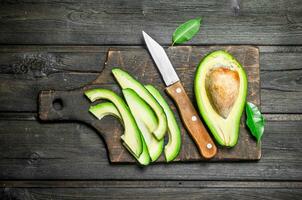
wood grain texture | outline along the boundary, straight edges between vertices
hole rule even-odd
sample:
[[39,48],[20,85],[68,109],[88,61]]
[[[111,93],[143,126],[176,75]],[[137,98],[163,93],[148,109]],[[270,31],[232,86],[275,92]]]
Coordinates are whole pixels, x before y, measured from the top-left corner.
[[[239,16],[235,16],[230,5],[231,0],[198,1],[172,0],[159,1],[91,0],[42,0],[1,0],[0,5],[0,44],[10,44],[0,46],[0,179],[51,179],[51,181],[27,182],[18,181],[13,183],[0,181],[0,199],[102,199],[107,198],[136,199],[149,197],[155,199],[208,199],[301,199],[302,161],[301,140],[302,98],[301,83],[302,71],[302,46],[293,46],[302,44],[301,24],[302,6],[299,0],[241,0]],[[171,45],[171,34],[177,26],[188,19],[201,16],[205,19],[200,32],[189,44],[258,44],[260,50],[261,82],[261,111],[265,113],[267,123],[262,148],[264,157],[257,163],[244,162],[236,163],[193,163],[166,165],[160,164],[143,169],[130,165],[110,165],[106,157],[107,152],[101,139],[96,132],[83,124],[73,123],[42,123],[37,120],[37,105],[39,89],[72,89],[80,87],[92,81],[103,68],[108,47],[119,45],[142,45],[141,30],[147,31],[162,44]],[[116,181],[92,181],[92,179],[116,179]],[[115,123],[113,118],[105,118],[105,122]],[[82,179],[70,183],[65,179]],[[13,44],[34,44],[32,46]],[[121,179],[132,179],[125,182]],[[170,179],[176,181],[164,181]]]
[[[174,101],[178,109],[178,112],[186,129],[188,134],[190,135],[194,142],[197,148],[200,153],[205,159],[209,159],[214,157],[217,152],[217,148],[211,137],[204,124],[201,120],[197,111],[194,107],[191,101],[181,83],[179,81],[169,86],[165,89],[169,95]],[[194,116],[195,120],[192,120]],[[210,145],[210,147],[207,146]]]
[[[295,183],[286,182],[282,183],[266,182],[264,185],[263,182],[256,183],[250,182],[217,182],[216,186],[211,182],[170,182],[172,181],[158,182],[154,181],[150,182],[102,182],[98,182],[94,181],[92,187],[72,187],[65,188],[39,187],[28,188],[24,187],[20,188],[9,188],[11,187],[0,188],[0,198],[4,200],[17,199],[99,199],[165,199],[201,199],[217,199],[221,200],[228,199],[235,199],[239,198],[244,200],[253,199],[272,199],[276,200],[283,199],[289,199],[298,200],[302,194],[301,182]],[[125,186],[123,187],[119,186],[120,184]]]
[[11,1],[6,0],[1,1],[0,24],[0,44],[7,44],[111,44],[142,44],[141,31],[144,30],[155,38],[162,44],[171,44],[171,35],[178,25],[189,19],[202,16],[204,19],[200,33],[188,44],[257,44],[302,45],[302,32],[301,28],[302,10],[300,0],[269,0],[264,2],[260,0],[240,0],[241,6],[239,16],[235,16],[229,0],[193,1],[189,3],[185,0],[176,1],[168,0],[159,2],[134,0],[130,1],[119,0],[89,1],[77,1],[71,0],[60,2],[54,0],[36,1]]
[[[119,180],[124,179],[133,180],[137,179],[144,180],[156,179],[161,180],[243,180],[293,180],[297,181],[302,180],[302,150],[301,146],[302,138],[302,121],[289,121],[290,119],[279,120],[278,116],[273,121],[268,120],[263,138],[262,149],[263,153],[261,161],[255,162],[240,162],[236,163],[232,162],[198,163],[200,162],[187,163],[161,164],[151,165],[146,168],[141,168],[135,165],[117,164],[110,164],[108,161],[106,148],[100,136],[92,129],[84,124],[72,123],[42,123],[35,120],[28,120],[32,116],[28,116],[25,120],[9,118],[11,120],[0,120],[0,179],[70,179],[80,179],[84,180],[93,179],[115,179]],[[103,123],[108,125],[107,130],[110,130],[114,118],[108,117],[104,119]]]
[[[14,112],[37,112],[37,103],[39,91],[44,89],[72,89],[80,87],[94,80],[103,69],[107,51],[110,47],[102,46],[24,46],[13,45],[11,46],[1,46],[0,51],[0,111]],[[260,46],[260,77],[266,77],[261,79],[261,110],[265,113],[302,113],[302,92],[300,89],[302,85],[301,79],[302,75],[301,62],[302,64],[302,47],[296,46]],[[134,46],[129,49],[140,49],[141,47]],[[272,79],[269,74],[274,74]]]
[[264,188],[262,189],[272,188],[276,189],[281,188],[287,188],[291,189],[298,188],[302,188],[302,181],[228,181],[214,180],[216,181],[206,180],[201,181],[195,180],[168,180],[164,181],[160,180],[150,180],[146,181],[142,180],[93,180],[89,181],[81,180],[66,180],[63,182],[59,180],[0,180],[0,187],[7,188],[11,188],[15,187],[22,188],[67,188],[65,187],[72,188],[133,188],[194,188],[235,188]]
[[[111,70],[115,67],[119,67],[127,71],[143,84],[151,84],[163,91],[165,86],[146,49],[135,49],[131,51],[127,48],[120,48],[116,50],[109,50],[106,62],[105,67],[90,87],[89,84],[82,89],[71,91],[51,91],[43,93],[39,99],[39,115],[42,120],[71,120],[82,121],[94,127],[104,138],[108,148],[109,158],[111,162],[134,162],[134,160],[124,148],[120,141],[121,129],[114,126],[109,127],[114,130],[110,135],[104,130],[102,121],[91,121],[91,116],[88,116],[88,100],[83,96],[84,91],[93,87],[107,87],[119,93],[121,93],[111,74]],[[248,93],[247,100],[259,106],[260,102],[259,89],[260,91],[259,78],[259,53],[257,48],[249,46],[222,46],[194,47],[185,46],[181,47],[172,47],[167,49],[167,53],[173,63],[180,79],[188,92],[190,100],[196,105],[195,99],[192,92],[195,69],[203,56],[215,50],[221,49],[230,52],[245,68],[248,78]],[[261,158],[261,146],[252,138],[245,125],[245,114],[243,114],[241,119],[239,139],[236,146],[232,148],[219,148],[217,155],[212,160],[220,161],[257,160]],[[182,148],[178,157],[173,161],[189,161],[204,160],[204,158],[200,155],[196,146],[184,127],[180,122],[182,135]],[[58,99],[67,103],[60,111],[55,110],[52,102]],[[176,112],[174,104],[170,101],[168,101],[172,109]],[[164,161],[164,156],[161,156],[157,161]],[[179,115],[177,118],[180,123]]]

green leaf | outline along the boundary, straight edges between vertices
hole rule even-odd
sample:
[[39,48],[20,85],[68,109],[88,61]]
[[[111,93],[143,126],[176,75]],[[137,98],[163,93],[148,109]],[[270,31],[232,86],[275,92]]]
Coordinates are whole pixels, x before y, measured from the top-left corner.
[[257,139],[257,143],[258,142],[260,141],[264,131],[264,124],[265,126],[264,118],[260,111],[259,110],[253,103],[247,102],[246,107],[246,114],[247,116],[246,123],[250,130],[252,135]]
[[195,34],[199,31],[202,19],[203,18],[195,18],[197,19],[192,19],[182,24],[177,28],[173,34],[172,40],[173,42],[172,46],[175,44],[180,44],[190,40]]

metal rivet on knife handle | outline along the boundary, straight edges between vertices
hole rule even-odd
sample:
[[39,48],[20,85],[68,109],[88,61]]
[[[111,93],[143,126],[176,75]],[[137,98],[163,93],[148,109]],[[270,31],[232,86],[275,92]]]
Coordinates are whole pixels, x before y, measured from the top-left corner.
[[177,93],[181,93],[181,89],[179,88],[177,88],[176,91]]

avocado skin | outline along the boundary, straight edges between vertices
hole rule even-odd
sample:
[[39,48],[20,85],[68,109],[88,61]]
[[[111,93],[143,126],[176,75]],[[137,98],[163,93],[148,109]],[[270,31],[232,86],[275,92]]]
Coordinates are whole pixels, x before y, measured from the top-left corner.
[[[237,143],[239,134],[240,125],[240,121],[244,108],[246,100],[247,92],[247,77],[244,69],[241,65],[232,55],[227,52],[222,50],[218,50],[210,53],[203,58],[200,62],[198,66],[195,74],[194,85],[194,91],[199,111],[202,117],[210,130],[216,141],[216,142],[222,146],[230,147],[234,147]],[[202,77],[207,75],[208,70],[213,69],[206,64],[214,60],[211,59],[216,59],[220,57],[226,60],[235,64],[240,78],[240,84],[241,88],[239,94],[237,98],[240,98],[236,104],[235,104],[230,113],[232,117],[227,118],[225,124],[221,127],[226,128],[219,131],[226,133],[225,131],[226,129],[230,130],[228,135],[230,139],[228,141],[219,135],[216,125],[220,119],[219,117],[212,117],[214,116],[206,112],[207,109],[205,105],[207,103],[203,101],[208,98],[203,98],[205,94],[201,88],[206,86],[202,82]]]

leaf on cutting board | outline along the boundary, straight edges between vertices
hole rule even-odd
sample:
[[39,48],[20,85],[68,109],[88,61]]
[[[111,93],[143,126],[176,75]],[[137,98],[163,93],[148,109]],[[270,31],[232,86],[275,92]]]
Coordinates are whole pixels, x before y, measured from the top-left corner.
[[180,44],[190,40],[195,34],[199,31],[202,19],[203,18],[195,18],[197,19],[192,19],[182,24],[175,30],[173,34],[172,41],[173,42],[172,46],[175,44]]
[[253,103],[247,102],[246,107],[246,114],[247,116],[246,123],[249,128],[251,133],[257,140],[258,143],[260,141],[264,131],[264,127],[265,123],[264,118],[260,111],[259,110]]

